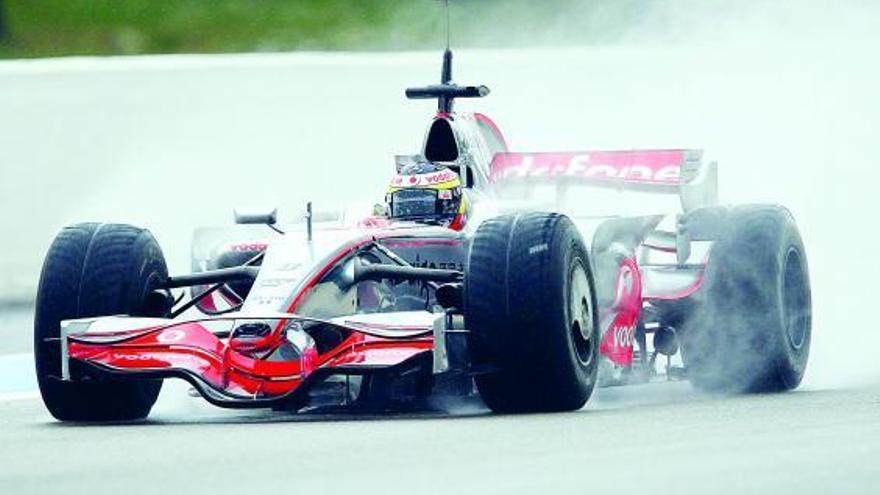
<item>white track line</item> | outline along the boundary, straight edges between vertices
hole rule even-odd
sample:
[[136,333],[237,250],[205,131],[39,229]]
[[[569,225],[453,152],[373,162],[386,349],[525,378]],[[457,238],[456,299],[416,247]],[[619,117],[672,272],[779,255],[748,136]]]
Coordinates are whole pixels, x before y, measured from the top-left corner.
[[10,402],[30,400],[36,400],[40,398],[39,392],[35,390],[31,391],[27,391],[15,392],[4,393],[0,394],[0,403],[6,402]]
[[20,352],[22,353],[0,354],[0,361],[8,359],[28,359],[33,360],[33,353],[29,352]]
[[0,402],[5,402],[25,400],[32,400],[40,396],[36,388],[36,381],[33,369],[33,353],[16,353],[0,355],[0,390]]

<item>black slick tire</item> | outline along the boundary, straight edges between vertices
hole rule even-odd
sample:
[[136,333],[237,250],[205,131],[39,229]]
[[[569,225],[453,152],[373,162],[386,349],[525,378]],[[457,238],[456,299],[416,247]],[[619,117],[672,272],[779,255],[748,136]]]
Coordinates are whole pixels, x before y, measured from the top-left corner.
[[161,387],[161,380],[96,380],[64,382],[60,380],[61,369],[60,344],[60,321],[69,319],[122,314],[137,316],[163,316],[168,309],[166,298],[158,297],[154,292],[168,277],[165,259],[150,231],[126,225],[85,223],[66,227],[56,236],[44,260],[36,302],[34,334],[34,351],[38,383],[43,402],[54,417],[63,421],[127,421],[146,417],[156,400]]
[[465,326],[470,332],[469,349],[475,366],[482,366],[487,370],[475,376],[476,386],[483,400],[492,411],[505,413],[569,411],[579,409],[586,403],[594,388],[598,366],[598,325],[595,294],[591,265],[581,237],[569,218],[554,213],[529,213],[496,217],[480,225],[471,243],[465,280],[464,302]]
[[713,245],[699,301],[682,334],[682,354],[690,381],[699,389],[727,393],[746,393],[784,391],[796,388],[803,378],[809,355],[812,321],[811,291],[805,250],[797,226],[787,209],[773,205],[745,205],[731,208],[720,216],[724,221],[719,237]]

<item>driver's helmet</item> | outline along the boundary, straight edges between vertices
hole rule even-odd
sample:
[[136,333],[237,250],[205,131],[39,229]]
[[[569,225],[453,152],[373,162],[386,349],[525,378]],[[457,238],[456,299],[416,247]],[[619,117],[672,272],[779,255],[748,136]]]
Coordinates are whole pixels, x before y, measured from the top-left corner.
[[465,225],[469,212],[469,203],[464,193],[459,175],[450,169],[427,161],[421,161],[406,165],[393,177],[386,194],[386,202],[387,214],[391,219],[415,221],[443,225],[455,230],[461,230]]

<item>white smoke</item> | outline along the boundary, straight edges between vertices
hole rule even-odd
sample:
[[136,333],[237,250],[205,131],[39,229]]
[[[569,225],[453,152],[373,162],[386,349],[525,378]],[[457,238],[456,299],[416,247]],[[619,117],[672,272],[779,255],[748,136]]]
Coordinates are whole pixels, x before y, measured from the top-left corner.
[[[874,357],[880,336],[871,321],[870,307],[880,271],[873,255],[879,239],[875,218],[880,159],[874,130],[880,111],[876,90],[880,77],[876,20],[880,18],[880,4],[864,1],[807,1],[795,2],[748,1],[578,2],[561,11],[550,29],[533,29],[525,18],[505,18],[502,9],[477,40],[507,39],[511,45],[575,45],[601,37],[604,43],[549,52],[505,55],[508,66],[503,72],[497,65],[458,68],[459,79],[488,83],[499,88],[489,103],[516,148],[570,150],[587,148],[700,147],[720,162],[722,202],[767,202],[784,204],[794,212],[804,238],[812,277],[814,316],[813,348],[804,387],[820,387],[859,384],[880,379],[880,362]],[[605,26],[601,19],[628,21]],[[602,32],[577,35],[580,28]]]

